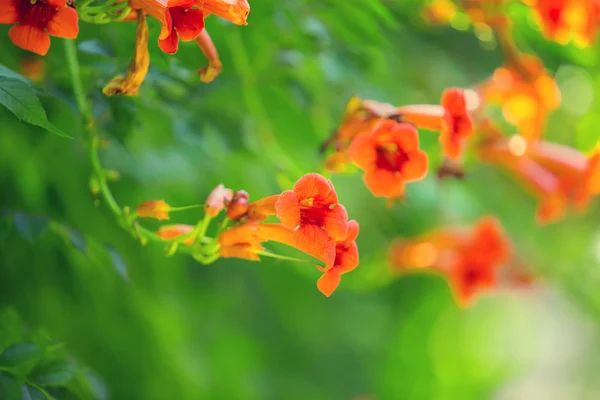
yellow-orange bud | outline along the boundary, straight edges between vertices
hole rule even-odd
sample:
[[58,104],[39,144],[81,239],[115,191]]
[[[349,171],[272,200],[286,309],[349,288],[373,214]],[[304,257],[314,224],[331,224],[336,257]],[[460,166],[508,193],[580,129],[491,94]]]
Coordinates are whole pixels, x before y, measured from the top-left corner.
[[165,201],[161,200],[149,200],[138,205],[136,209],[136,213],[138,217],[145,217],[154,218],[160,220],[168,220],[169,218],[168,212],[169,212],[171,208]]
[[231,220],[235,220],[240,218],[246,214],[248,210],[249,206],[248,204],[249,196],[247,192],[243,190],[239,190],[234,194],[232,199],[227,209],[227,218]]

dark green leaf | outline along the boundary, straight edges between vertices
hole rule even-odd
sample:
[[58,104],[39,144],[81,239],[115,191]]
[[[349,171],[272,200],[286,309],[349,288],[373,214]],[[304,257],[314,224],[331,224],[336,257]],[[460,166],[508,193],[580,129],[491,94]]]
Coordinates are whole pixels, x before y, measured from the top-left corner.
[[31,380],[40,385],[46,385],[57,386],[66,384],[71,379],[72,379],[76,371],[76,366],[66,361],[58,361],[40,367],[33,371],[30,376]]
[[0,356],[0,365],[9,367],[14,366],[30,361],[34,360],[40,356],[44,352],[39,346],[34,343],[19,343],[8,347],[4,350]]
[[23,121],[33,125],[39,126],[51,132],[60,136],[71,138],[70,136],[59,129],[47,120],[46,113],[39,100],[33,88],[22,80],[14,77],[0,74],[0,103],[10,111],[18,118]]
[[0,371],[0,400],[21,400],[21,390],[19,384],[16,380],[14,376]]
[[39,389],[29,385],[26,384],[21,387],[21,396],[22,394],[21,400],[46,400],[47,398],[45,394]]
[[49,223],[49,219],[45,217],[28,215],[21,213],[15,213],[13,218],[15,226],[18,232],[30,242],[32,242],[43,233],[46,229]]

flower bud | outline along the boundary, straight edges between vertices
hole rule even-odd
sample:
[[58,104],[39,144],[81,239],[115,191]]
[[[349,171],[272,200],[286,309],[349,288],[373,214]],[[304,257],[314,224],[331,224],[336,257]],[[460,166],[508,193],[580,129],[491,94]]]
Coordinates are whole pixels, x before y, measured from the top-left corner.
[[161,200],[149,200],[138,205],[136,209],[136,213],[138,217],[143,217],[154,218],[160,220],[168,220],[169,218],[168,212],[169,212],[171,208],[165,201]]
[[246,214],[248,210],[249,206],[248,204],[249,196],[247,192],[243,190],[239,190],[234,194],[232,199],[227,209],[227,218],[231,220],[236,220],[240,218]]

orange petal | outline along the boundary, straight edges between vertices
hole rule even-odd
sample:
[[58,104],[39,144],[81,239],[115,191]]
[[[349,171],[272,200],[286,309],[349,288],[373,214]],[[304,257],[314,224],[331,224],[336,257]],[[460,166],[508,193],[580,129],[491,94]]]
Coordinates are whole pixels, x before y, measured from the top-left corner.
[[256,253],[256,251],[262,251],[263,249],[261,245],[254,246],[247,244],[240,244],[227,247],[222,247],[219,249],[219,253],[222,257],[227,258],[240,258],[249,260],[254,261],[259,261],[260,257]]
[[170,8],[171,16],[173,20],[173,26],[176,30],[178,37],[183,41],[190,41],[198,37],[204,28],[204,16],[201,10],[197,9],[190,9],[186,11],[181,7]]
[[18,0],[0,0],[0,24],[13,24],[19,21],[16,4]]
[[309,224],[303,224],[293,232],[294,247],[324,262],[325,264],[325,269],[331,268],[335,260],[335,243],[324,230],[317,226]]
[[300,224],[301,218],[298,195],[293,191],[288,190],[281,193],[275,205],[277,216],[284,226],[290,229],[296,228]]
[[398,107],[397,112],[402,115],[404,121],[411,123],[420,128],[431,130],[440,131],[442,128],[445,121],[446,110],[441,105],[414,105],[408,106]]
[[406,182],[418,180],[424,178],[427,173],[428,167],[428,157],[426,152],[420,150],[410,154],[409,159],[402,167],[401,173],[404,181]]
[[67,4],[67,0],[46,0],[45,2],[50,5],[56,8],[61,8],[66,6]]
[[331,296],[331,295],[336,289],[338,287],[341,280],[340,270],[336,268],[332,268],[324,273],[319,279],[317,283],[318,290],[322,293],[327,297]]
[[200,8],[208,13],[214,14],[237,25],[247,25],[246,21],[250,10],[250,6],[246,0],[199,0],[198,5]]
[[348,159],[360,168],[364,170],[370,169],[375,163],[377,156],[374,142],[370,139],[369,134],[359,134],[353,140],[348,149]]
[[419,138],[417,129],[413,125],[405,123],[398,123],[394,126],[393,131],[395,135],[398,139],[399,144],[404,152],[409,153],[419,150]]
[[324,222],[324,229],[334,241],[340,241],[344,240],[347,236],[348,232],[348,215],[346,210],[344,206],[337,204],[327,212]]
[[15,45],[32,52],[43,56],[46,55],[50,46],[50,39],[49,34],[42,29],[33,26],[20,24],[22,25],[16,25],[11,28],[8,33],[10,39]]
[[375,196],[391,198],[401,196],[404,192],[404,185],[402,176],[387,170],[379,169],[373,169],[375,170],[367,171],[362,178],[367,186]]
[[293,190],[296,194],[299,200],[314,199],[320,203],[327,204],[338,204],[338,198],[332,183],[322,176],[316,173],[309,173],[300,178],[294,185]]
[[76,9],[69,7],[61,7],[57,11],[49,22],[46,28],[49,34],[53,36],[70,39],[76,38],[78,34],[78,15]]
[[163,39],[159,39],[158,42],[160,49],[164,52],[168,54],[175,54],[178,49],[178,45],[179,41],[175,30],[172,30],[168,36]]
[[248,211],[248,218],[252,220],[261,220],[266,219],[270,215],[276,215],[276,210],[275,205],[279,198],[279,195],[274,195],[259,200],[250,204]]
[[350,220],[348,223],[348,233],[346,238],[344,242],[346,243],[350,243],[356,240],[357,237],[359,233],[359,225],[357,221],[355,220]]
[[359,265],[359,259],[358,246],[353,242],[348,245],[343,247],[342,251],[337,251],[335,264],[339,269],[340,273],[343,274],[349,272],[353,270]]

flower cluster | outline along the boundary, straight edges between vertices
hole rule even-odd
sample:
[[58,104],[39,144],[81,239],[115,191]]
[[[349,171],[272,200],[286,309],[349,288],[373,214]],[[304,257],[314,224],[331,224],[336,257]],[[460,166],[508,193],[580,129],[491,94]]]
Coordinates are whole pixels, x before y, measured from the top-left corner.
[[463,229],[455,227],[444,228],[417,239],[397,239],[392,242],[389,249],[389,262],[394,273],[402,273],[417,270],[426,270],[441,274],[448,280],[458,304],[462,306],[471,305],[480,294],[497,289],[502,284],[511,287],[519,287],[530,281],[530,277],[512,253],[512,246],[498,221],[492,217],[484,217],[478,221],[472,229]]
[[178,51],[179,41],[195,41],[208,60],[209,65],[198,70],[202,82],[211,82],[220,72],[222,66],[215,48],[208,34],[204,28],[204,19],[212,13],[237,25],[247,25],[246,19],[249,13],[249,3],[245,0],[107,0],[102,5],[92,4],[94,0],[75,2],[63,0],[0,0],[0,24],[14,24],[9,31],[10,40],[17,46],[40,55],[46,55],[50,46],[50,36],[72,39],[77,37],[79,29],[79,19],[92,23],[104,23],[114,21],[137,21],[136,43],[133,58],[125,76],[117,76],[104,88],[103,93],[107,95],[135,95],[144,79],[149,66],[147,16],[151,16],[161,24],[158,45],[165,53],[174,54]]
[[451,88],[444,91],[439,105],[421,105],[395,106],[370,100],[364,100],[354,97],[349,101],[341,126],[325,144],[324,149],[334,147],[334,152],[327,157],[326,166],[330,171],[337,172],[343,171],[349,163],[353,163],[365,172],[364,181],[375,196],[390,198],[401,197],[404,193],[404,184],[425,178],[428,168],[428,156],[419,146],[419,133],[417,128],[439,132],[439,141],[445,155],[451,159],[459,159],[466,140],[473,134],[473,128],[464,90]]
[[[196,225],[173,224],[160,226],[155,235],[170,243],[169,251],[174,252],[178,245],[188,246],[193,256],[200,261],[208,263],[220,258],[235,257],[257,261],[261,256],[283,258],[263,248],[265,242],[278,242],[297,249],[322,262],[318,269],[323,272],[317,283],[318,288],[325,296],[330,296],[338,286],[342,275],[355,269],[359,262],[358,248],[356,242],[359,230],[358,222],[349,219],[345,207],[340,204],[333,184],[319,174],[311,173],[304,176],[297,181],[292,189],[251,203],[247,192],[240,190],[235,192],[221,185],[217,186],[208,197],[204,207],[205,218]],[[161,220],[169,219],[169,213],[190,207],[175,208],[160,200],[144,202],[138,206],[135,213],[137,217],[150,217]],[[225,210],[225,216],[213,238],[206,237],[209,222]]]

